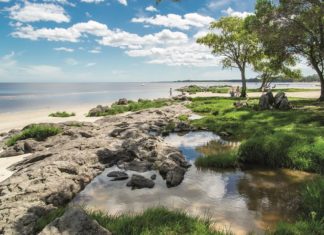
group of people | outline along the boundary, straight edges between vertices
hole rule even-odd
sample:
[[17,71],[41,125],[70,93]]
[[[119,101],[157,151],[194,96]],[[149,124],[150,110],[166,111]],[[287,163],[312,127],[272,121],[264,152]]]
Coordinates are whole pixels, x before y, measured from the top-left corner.
[[232,86],[229,90],[229,93],[231,97],[240,97],[241,93],[240,86],[234,87],[236,86]]

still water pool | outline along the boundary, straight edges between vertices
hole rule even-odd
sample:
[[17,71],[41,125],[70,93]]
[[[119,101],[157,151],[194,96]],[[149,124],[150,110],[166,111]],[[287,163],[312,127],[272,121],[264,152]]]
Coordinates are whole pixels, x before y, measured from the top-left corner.
[[[206,149],[211,149],[212,143],[219,142],[223,144],[237,145],[234,143],[229,143],[224,141],[218,136],[210,132],[192,132],[180,135],[172,134],[165,138],[166,142],[180,149],[188,160],[193,164],[186,174],[182,184],[173,188],[167,188],[161,176],[157,174],[157,178],[153,189],[132,190],[126,186],[127,181],[112,181],[107,177],[107,173],[117,169],[117,167],[108,168],[85,188],[75,199],[74,203],[80,204],[92,209],[104,210],[111,214],[118,214],[128,212],[140,212],[146,208],[157,206],[163,206],[172,209],[181,209],[191,214],[212,219],[216,227],[224,229],[224,227],[231,230],[236,234],[245,234],[253,230],[256,234],[263,234],[265,229],[271,228],[278,220],[293,220],[296,215],[296,202],[299,188],[306,181],[312,179],[312,174],[284,169],[278,170],[256,169],[243,171],[239,170],[207,170],[197,169],[194,165],[194,160],[205,153]],[[152,171],[141,174],[148,177],[157,172]],[[128,171],[129,175],[133,173],[140,173]]]

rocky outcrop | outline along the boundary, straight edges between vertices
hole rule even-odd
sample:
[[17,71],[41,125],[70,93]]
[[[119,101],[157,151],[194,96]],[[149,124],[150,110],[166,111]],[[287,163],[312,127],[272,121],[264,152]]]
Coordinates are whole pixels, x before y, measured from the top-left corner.
[[153,188],[155,184],[153,181],[153,180],[146,178],[144,176],[133,174],[135,175],[132,175],[131,179],[127,184],[128,187],[132,187],[132,189],[152,188]]
[[83,209],[75,207],[71,208],[68,208],[62,217],[56,219],[44,228],[38,235],[88,235],[92,234],[99,235],[111,235],[111,232],[102,227],[95,221],[90,218]]
[[[35,224],[38,219],[58,207],[65,205],[93,179],[107,167],[115,165],[122,169],[130,169],[139,171],[154,170],[160,172],[169,187],[180,184],[186,171],[187,163],[178,149],[166,145],[161,136],[153,136],[149,134],[151,126],[160,133],[171,122],[177,122],[176,117],[182,114],[189,116],[190,112],[180,104],[159,109],[144,110],[126,115],[108,116],[98,120],[94,123],[64,123],[58,124],[62,130],[60,134],[48,138],[44,141],[25,140],[29,146],[23,146],[23,152],[32,151],[31,155],[9,169],[16,171],[11,177],[0,183],[0,234],[35,234]],[[123,128],[115,135],[111,135],[112,131],[119,128]],[[150,181],[147,186],[151,185]]]
[[274,97],[271,91],[266,92],[268,93],[262,95],[259,100],[259,109],[262,110],[266,110],[276,108],[274,109],[285,110],[291,109],[291,106],[289,102],[287,97],[284,92],[278,92]]
[[107,174],[108,177],[113,177],[112,181],[118,181],[125,180],[129,178],[127,173],[126,172],[118,171],[114,171]]
[[127,105],[128,104],[128,100],[125,98],[121,98],[123,99],[119,99],[117,102],[117,105]]
[[109,107],[107,106],[98,105],[98,106],[94,108],[89,111],[88,116],[93,117],[101,116],[101,114],[107,111],[108,109],[109,111]]

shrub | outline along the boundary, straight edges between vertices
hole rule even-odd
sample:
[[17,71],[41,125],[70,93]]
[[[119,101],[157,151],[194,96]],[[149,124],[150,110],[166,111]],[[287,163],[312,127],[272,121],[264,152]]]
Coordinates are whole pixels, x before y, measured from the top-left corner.
[[51,125],[45,124],[33,124],[22,130],[22,132],[11,137],[7,140],[6,145],[9,146],[16,144],[16,142],[20,140],[24,140],[29,138],[33,138],[37,140],[38,141],[42,141],[46,139],[48,137],[56,135],[61,132],[61,129],[57,127]]
[[188,115],[179,115],[178,118],[180,121],[188,121],[189,118]]
[[49,114],[50,117],[63,117],[61,118],[75,116],[75,113],[74,112],[70,113],[69,113],[65,111],[61,112],[58,112]]
[[118,235],[122,235],[126,234],[131,235],[153,235],[166,234],[183,235],[181,234],[217,235],[232,234],[228,232],[217,231],[211,230],[211,223],[209,220],[205,220],[195,217],[189,217],[186,213],[178,211],[171,211],[165,208],[152,208],[144,211],[143,213],[135,215],[129,215],[111,216],[99,211],[95,212],[92,211],[88,212],[90,216],[98,222],[102,226],[106,228],[114,234]]

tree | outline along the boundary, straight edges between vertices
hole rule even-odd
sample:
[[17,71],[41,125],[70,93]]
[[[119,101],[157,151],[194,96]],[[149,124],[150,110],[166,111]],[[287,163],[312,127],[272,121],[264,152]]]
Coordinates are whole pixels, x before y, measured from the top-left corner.
[[284,61],[276,57],[264,54],[263,58],[259,58],[259,59],[254,61],[253,66],[254,70],[259,73],[260,73],[261,83],[260,90],[262,90],[262,88],[269,87],[272,82],[278,79],[285,80],[293,80],[300,79],[301,77],[301,72],[299,69],[295,69],[292,67],[296,65],[296,61],[293,57],[289,58],[288,58]]
[[324,101],[324,0],[280,0],[278,5],[269,0],[258,0],[256,5],[255,18],[253,25],[256,32],[266,48],[268,53],[282,58],[294,55],[306,58],[309,64],[316,72],[320,78],[321,86],[321,94],[319,100]]
[[251,64],[261,55],[257,36],[255,33],[251,33],[247,30],[245,26],[244,19],[236,17],[223,17],[219,20],[211,23],[210,29],[213,30],[219,31],[219,33],[210,33],[203,37],[197,39],[197,43],[201,44],[206,45],[212,49],[212,53],[218,56],[223,57],[222,63],[224,68],[238,68],[241,74],[242,86],[241,97],[246,97],[246,69],[249,64]]

